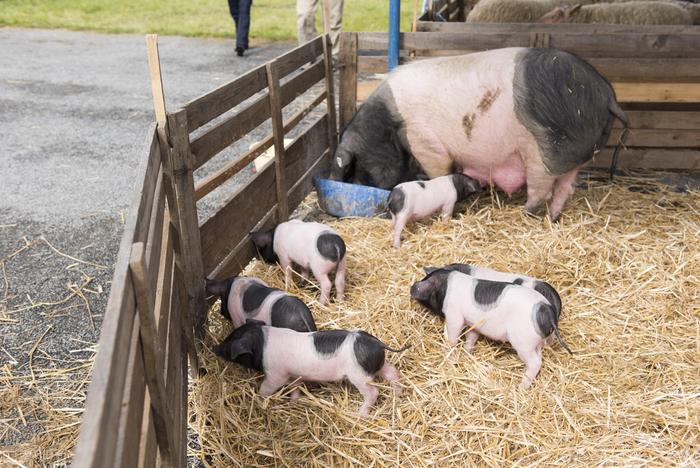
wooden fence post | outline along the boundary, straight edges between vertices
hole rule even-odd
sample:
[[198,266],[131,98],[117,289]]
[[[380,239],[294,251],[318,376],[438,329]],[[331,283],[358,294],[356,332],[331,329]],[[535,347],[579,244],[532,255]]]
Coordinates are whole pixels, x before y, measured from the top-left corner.
[[147,279],[145,261],[145,246],[141,241],[132,245],[129,265],[137,303],[144,371],[151,401],[151,408],[155,429],[156,437],[164,465],[173,466],[173,455],[172,450],[174,446],[173,421],[172,414],[166,397],[165,384],[163,373],[164,367],[164,353],[160,346],[154,319],[154,299],[152,295],[152,285],[147,284]]
[[330,37],[327,33],[324,38],[324,52],[325,72],[326,98],[328,118],[328,133],[330,153],[331,157],[335,156],[338,140],[338,134],[336,114],[336,106],[334,89],[332,65],[332,45]]
[[340,41],[340,61],[341,65],[340,72],[340,100],[339,104],[340,110],[340,131],[342,131],[354,114],[356,110],[357,92],[357,33],[342,33]]
[[[196,206],[193,175],[193,156],[190,149],[186,110],[182,109],[167,116],[168,128],[172,145],[170,153],[170,164],[175,202],[174,210],[179,220],[179,234],[181,263],[188,302],[182,305],[184,314],[190,314],[194,319],[189,321],[194,327],[195,346],[201,346],[204,334],[204,326],[206,319],[206,307],[204,287],[204,278],[200,234]],[[183,322],[188,323],[187,319],[183,317]]]
[[288,217],[288,209],[287,192],[288,188],[286,180],[285,167],[284,124],[282,114],[279,81],[279,70],[277,61],[275,60],[266,64],[272,126],[274,146],[275,150],[275,178],[277,198],[278,214],[278,222],[286,221]]
[[[170,155],[171,149],[171,142],[168,125],[158,49],[157,35],[149,33],[146,37],[148,59],[154,107],[157,124],[157,131],[161,156],[161,162],[163,166],[163,181],[168,205],[168,209],[176,263],[183,269],[182,243],[180,239],[180,217],[175,194],[175,185],[173,179],[173,169]],[[192,322],[189,314],[185,310],[181,318],[189,358],[191,366],[190,372],[193,378],[198,374],[199,366],[198,357],[193,332]],[[185,302],[181,307],[190,306]]]

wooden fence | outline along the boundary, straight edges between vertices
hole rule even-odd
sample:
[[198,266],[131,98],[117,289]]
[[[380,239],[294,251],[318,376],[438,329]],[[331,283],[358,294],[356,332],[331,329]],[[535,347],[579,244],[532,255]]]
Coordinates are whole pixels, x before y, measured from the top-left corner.
[[[203,277],[220,278],[238,273],[255,254],[247,232],[286,219],[312,188],[312,175],[326,167],[335,148],[337,136],[329,37],[320,37],[190,102],[172,114],[157,115],[158,124],[153,124],[148,131],[134,196],[119,251],[77,447],[73,463],[78,467],[128,466],[186,466],[188,357],[191,370],[198,371],[197,350],[202,344],[202,330],[206,317]],[[274,147],[275,159],[248,182],[232,192],[226,203],[202,224],[198,223],[197,202],[231,178],[270,147]],[[268,121],[273,130],[253,148],[195,184],[195,172],[223,150]],[[285,121],[282,110],[307,91],[311,93],[321,88],[310,100],[305,99]],[[304,120],[307,124],[289,146],[284,146],[284,136]],[[325,101],[325,111],[318,108]]]
[[[424,59],[430,56],[454,55],[503,47],[554,47],[574,53],[590,62],[614,85],[618,98],[630,119],[630,131],[618,163],[619,168],[700,169],[700,26],[646,26],[569,24],[565,25],[525,24],[484,24],[424,21],[420,27],[431,32],[402,33],[400,37],[401,63]],[[357,80],[360,74],[387,73],[387,35],[380,33],[344,33],[341,39],[341,55],[343,59],[340,82],[340,121],[342,129],[356,111],[357,103],[365,100],[383,78]],[[609,165],[621,132],[620,123],[616,122],[608,147],[596,157],[593,166],[605,167]]]

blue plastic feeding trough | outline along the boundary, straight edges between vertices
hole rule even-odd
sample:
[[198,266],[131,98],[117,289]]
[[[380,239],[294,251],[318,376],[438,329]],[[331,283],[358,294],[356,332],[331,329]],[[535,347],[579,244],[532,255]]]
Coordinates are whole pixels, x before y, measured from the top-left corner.
[[331,215],[339,217],[371,217],[385,211],[390,191],[368,186],[347,183],[315,176],[314,183],[318,194],[319,204],[324,211]]

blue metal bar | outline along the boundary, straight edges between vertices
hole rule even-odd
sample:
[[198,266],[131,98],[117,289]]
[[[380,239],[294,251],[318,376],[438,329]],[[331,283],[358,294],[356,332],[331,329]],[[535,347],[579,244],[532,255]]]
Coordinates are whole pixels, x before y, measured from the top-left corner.
[[388,56],[388,70],[390,71],[398,65],[399,59],[399,44],[400,22],[400,0],[389,0],[389,33]]

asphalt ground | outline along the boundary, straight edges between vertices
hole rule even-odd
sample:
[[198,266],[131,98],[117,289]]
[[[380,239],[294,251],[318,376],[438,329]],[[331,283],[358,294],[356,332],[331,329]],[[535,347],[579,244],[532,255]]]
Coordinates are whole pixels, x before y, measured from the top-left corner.
[[[120,239],[148,126],[154,119],[144,37],[139,35],[111,35],[55,30],[0,28],[0,451],[0,465],[15,460],[22,463],[44,465],[68,460],[77,432],[103,311],[107,300]],[[232,40],[159,37],[159,45],[167,107],[171,110],[292,48],[292,43],[253,44],[244,57],[236,57]],[[261,129],[240,145],[247,146],[266,131]],[[212,209],[223,197],[213,196],[204,209]],[[224,162],[225,154],[210,166],[209,172]],[[245,170],[235,183],[247,176]]]

